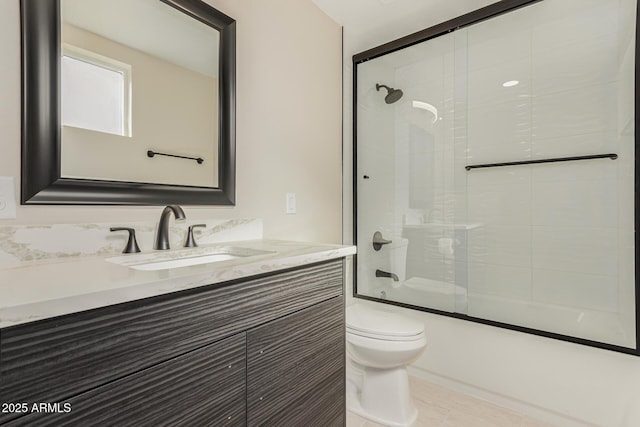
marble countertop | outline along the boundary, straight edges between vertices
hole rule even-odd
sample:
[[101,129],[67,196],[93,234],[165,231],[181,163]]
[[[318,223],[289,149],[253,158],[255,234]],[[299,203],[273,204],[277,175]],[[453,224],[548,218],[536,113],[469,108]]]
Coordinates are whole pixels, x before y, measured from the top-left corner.
[[[269,252],[264,254],[209,263],[161,270],[140,270],[106,261],[114,254],[69,258],[63,258],[24,262],[16,265],[0,269],[0,328],[7,327],[67,314],[198,287],[287,269],[355,254],[355,246],[347,246],[271,240],[255,240],[200,246],[206,248],[231,246]],[[165,258],[171,253],[157,251],[159,257]]]

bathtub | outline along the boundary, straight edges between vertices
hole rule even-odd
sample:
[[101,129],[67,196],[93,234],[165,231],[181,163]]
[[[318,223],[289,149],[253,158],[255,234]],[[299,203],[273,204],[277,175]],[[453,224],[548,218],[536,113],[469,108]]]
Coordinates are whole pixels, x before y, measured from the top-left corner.
[[448,312],[465,314],[469,316],[547,332],[633,348],[635,344],[634,318],[631,314],[627,316],[619,313],[516,299],[501,296],[470,292],[464,287],[443,281],[421,278],[411,278],[393,287],[388,285],[377,293],[375,297],[419,307],[441,310]]
[[378,297],[394,301],[451,312],[465,312],[467,303],[467,290],[463,287],[447,282],[417,277],[413,277],[399,284],[399,286],[391,286],[381,292]]

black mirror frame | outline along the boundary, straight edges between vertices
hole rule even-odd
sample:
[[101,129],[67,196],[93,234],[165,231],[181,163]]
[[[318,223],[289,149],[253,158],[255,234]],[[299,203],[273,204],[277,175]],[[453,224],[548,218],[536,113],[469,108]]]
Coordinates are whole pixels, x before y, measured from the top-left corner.
[[21,200],[22,205],[43,204],[66,205],[159,205],[174,204],[197,205],[235,205],[235,129],[236,29],[235,20],[199,0],[160,0],[165,3],[202,22],[220,31],[219,107],[218,184],[217,188],[173,185],[63,178],[61,172],[60,57],[60,0],[21,0],[22,120],[22,143]]

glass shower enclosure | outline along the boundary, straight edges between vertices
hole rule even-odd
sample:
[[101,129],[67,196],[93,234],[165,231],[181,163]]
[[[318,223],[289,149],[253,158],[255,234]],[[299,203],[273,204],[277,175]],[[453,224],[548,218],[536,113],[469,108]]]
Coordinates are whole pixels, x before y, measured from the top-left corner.
[[633,354],[638,354],[636,305],[635,120],[636,0],[545,0],[499,2],[448,22],[354,56],[354,238],[358,247],[354,296]]

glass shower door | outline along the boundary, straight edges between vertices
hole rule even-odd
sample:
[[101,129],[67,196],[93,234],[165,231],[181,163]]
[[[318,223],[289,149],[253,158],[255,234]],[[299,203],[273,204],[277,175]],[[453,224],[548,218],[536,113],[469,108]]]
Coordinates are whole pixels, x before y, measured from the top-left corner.
[[[357,98],[357,166],[355,176],[357,188],[358,280],[358,294],[450,312],[464,309],[466,292],[463,278],[466,274],[464,234],[466,225],[460,225],[455,198],[465,196],[455,192],[454,146],[455,126],[455,35],[450,34],[358,65]],[[390,242],[377,250],[372,244],[373,234],[378,231]],[[404,94],[398,99],[388,99],[389,89],[379,85],[385,85]]]
[[[608,346],[617,350],[636,349],[635,208],[635,0],[544,0],[375,57],[356,62],[355,103],[356,124],[355,163],[357,268],[355,293],[359,296],[559,338],[572,337],[590,345]],[[390,242],[374,249],[373,237],[376,232]]]

